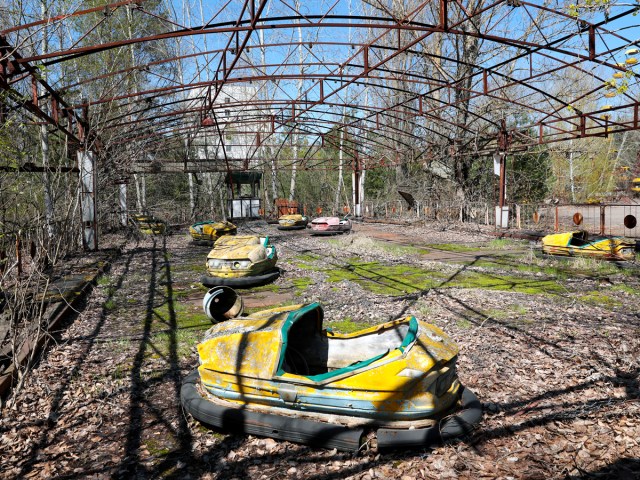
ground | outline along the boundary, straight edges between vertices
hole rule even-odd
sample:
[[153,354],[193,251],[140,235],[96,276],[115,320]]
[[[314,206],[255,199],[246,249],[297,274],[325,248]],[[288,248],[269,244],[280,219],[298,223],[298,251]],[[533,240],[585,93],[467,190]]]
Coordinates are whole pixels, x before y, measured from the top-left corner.
[[640,478],[640,304],[640,276],[635,266],[543,257],[529,241],[497,240],[486,232],[427,224],[409,226],[356,224],[352,236],[312,238],[307,232],[278,232],[275,227],[259,223],[242,226],[239,233],[269,233],[277,247],[284,275],[274,284],[243,292],[247,312],[278,305],[319,300],[326,306],[326,322],[337,330],[347,331],[410,314],[437,324],[460,344],[459,376],[481,399],[485,414],[481,425],[469,437],[440,446],[396,452],[379,452],[367,446],[355,454],[324,450],[262,438],[213,432],[201,426],[179,407],[180,380],[197,365],[196,344],[210,324],[200,307],[204,289],[199,282],[208,248],[192,246],[184,232],[165,236],[150,236],[124,246],[73,321],[33,369],[20,392],[4,406],[0,420],[0,477],[5,478],[144,478],[263,479],[294,478],[316,479],[513,478],[539,479]]

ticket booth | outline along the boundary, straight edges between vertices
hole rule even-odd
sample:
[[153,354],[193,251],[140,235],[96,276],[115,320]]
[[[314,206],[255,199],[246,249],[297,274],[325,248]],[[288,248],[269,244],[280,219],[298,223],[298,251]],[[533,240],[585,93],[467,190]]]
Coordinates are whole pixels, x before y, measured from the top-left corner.
[[226,175],[227,195],[227,216],[231,219],[253,219],[261,217],[262,207],[260,197],[260,187],[262,179],[262,172],[231,172]]

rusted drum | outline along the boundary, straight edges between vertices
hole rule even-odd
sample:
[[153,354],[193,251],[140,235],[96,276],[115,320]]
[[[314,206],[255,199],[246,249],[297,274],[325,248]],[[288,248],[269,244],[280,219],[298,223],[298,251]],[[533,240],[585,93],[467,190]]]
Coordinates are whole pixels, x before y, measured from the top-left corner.
[[203,308],[206,315],[213,321],[218,322],[237,317],[243,313],[243,302],[241,296],[232,288],[225,286],[217,286],[209,290],[203,299]]
[[624,218],[623,222],[625,227],[629,229],[631,229],[635,228],[637,224],[637,220],[635,216],[633,215],[626,215]]
[[534,212],[532,218],[534,223],[536,224],[538,223],[540,219],[540,215],[538,211]]
[[573,215],[573,221],[575,225],[581,225],[583,221],[583,216],[581,213],[577,212]]

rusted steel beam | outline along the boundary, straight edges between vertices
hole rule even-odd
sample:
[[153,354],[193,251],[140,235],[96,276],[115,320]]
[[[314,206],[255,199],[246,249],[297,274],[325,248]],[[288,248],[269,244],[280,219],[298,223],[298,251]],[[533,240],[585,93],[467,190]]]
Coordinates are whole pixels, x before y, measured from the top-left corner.
[[[46,92],[54,98],[57,104],[68,108],[69,106],[64,100],[59,93],[48,84],[28,62],[24,62],[23,59],[16,49],[9,44],[4,36],[0,36],[0,56],[12,56],[30,76],[31,80],[32,102],[24,101],[20,105],[34,115],[52,125],[69,139],[78,142],[78,138],[71,129],[70,125],[65,127],[39,107],[38,85],[42,86]],[[4,78],[0,76],[0,88],[14,95],[14,97],[19,98],[21,93],[15,91],[8,83],[5,74]],[[70,115],[75,117],[75,112],[71,111]]]
[[78,10],[72,13],[62,14],[45,18],[37,21],[8,28],[0,31],[0,35],[4,36],[11,33],[30,28],[54,23],[73,17],[77,17],[86,15],[92,13],[103,11],[107,8],[114,11],[117,8],[131,4],[140,4],[149,0],[127,0],[121,2],[113,3],[83,10]]
[[29,162],[22,165],[14,167],[4,165],[0,166],[0,171],[9,172],[36,172],[43,173],[41,172],[56,173],[78,173],[79,171],[77,167],[73,167],[61,166],[53,168],[54,167],[48,167],[46,168]]
[[[238,26],[203,26],[140,37],[57,51],[26,57],[18,63],[38,61],[52,58],[65,57],[75,58],[79,55],[108,50],[134,44],[195,35],[212,34],[233,34],[237,32],[250,33],[255,30],[262,29],[281,29],[299,25],[302,28],[351,28],[360,27],[375,30],[391,31],[396,30],[405,30],[411,32],[423,32],[428,35],[443,31],[439,25],[432,25],[410,21],[392,24],[380,22],[380,17],[373,17],[359,16],[358,20],[368,20],[372,23],[355,24],[348,21],[351,17],[342,15],[322,16],[313,15],[305,18],[322,21],[310,21],[306,23],[274,23],[253,26],[249,21],[241,21]],[[455,27],[460,25],[468,19],[464,19],[446,31],[456,35],[470,36],[517,48],[523,48],[527,51],[547,50],[581,60],[589,60],[589,56],[555,46],[563,43],[573,37],[572,33],[544,44],[480,32],[467,31]],[[615,69],[615,65],[603,60],[602,64]],[[345,20],[341,21],[330,22],[326,19]],[[277,18],[269,18],[273,21],[281,20]],[[489,6],[477,12],[488,10]]]
[[443,32],[449,32],[448,19],[448,0],[440,0],[439,5],[439,25]]

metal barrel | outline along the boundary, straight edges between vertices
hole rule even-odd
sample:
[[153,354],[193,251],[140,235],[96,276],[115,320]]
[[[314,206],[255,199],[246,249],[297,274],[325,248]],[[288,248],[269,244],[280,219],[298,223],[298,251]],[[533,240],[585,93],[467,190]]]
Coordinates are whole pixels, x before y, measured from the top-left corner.
[[203,299],[203,308],[206,315],[213,321],[218,322],[237,317],[243,313],[243,302],[241,297],[236,291],[229,287],[225,286],[217,286],[210,289],[205,295]]

